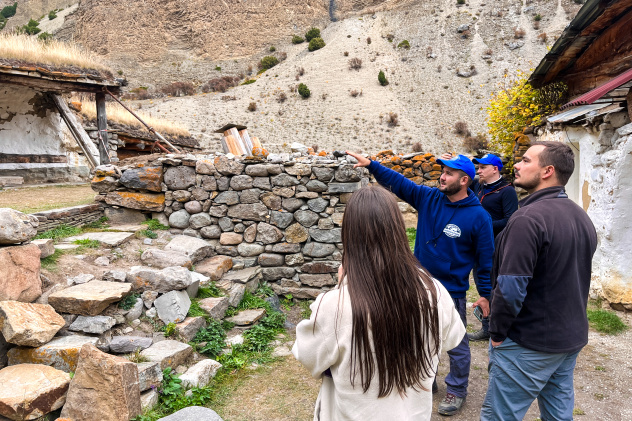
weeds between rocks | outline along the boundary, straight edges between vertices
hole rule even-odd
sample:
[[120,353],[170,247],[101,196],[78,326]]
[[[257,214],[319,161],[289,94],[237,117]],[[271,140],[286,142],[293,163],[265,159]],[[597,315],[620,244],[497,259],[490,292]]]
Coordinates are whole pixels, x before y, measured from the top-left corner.
[[[599,332],[611,335],[617,335],[627,330],[628,326],[620,319],[618,315],[613,312],[599,308],[594,309],[588,308],[587,313],[588,320],[591,327]],[[599,304],[599,301],[595,302]]]

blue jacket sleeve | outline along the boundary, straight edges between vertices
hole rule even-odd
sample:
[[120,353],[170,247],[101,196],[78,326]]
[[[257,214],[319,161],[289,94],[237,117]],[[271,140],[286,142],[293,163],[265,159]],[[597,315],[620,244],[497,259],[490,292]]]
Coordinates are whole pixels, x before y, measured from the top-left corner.
[[538,254],[542,241],[539,233],[544,232],[534,220],[524,214],[519,218],[514,218],[504,231],[502,242],[502,247],[498,249],[497,261],[499,266],[497,270],[497,277],[491,307],[491,312],[489,332],[493,341],[499,342],[505,339],[514,321],[520,312],[527,292],[527,287],[533,276]]
[[426,195],[433,189],[426,186],[416,184],[402,175],[394,171],[383,166],[375,161],[371,161],[370,165],[367,167],[370,173],[373,174],[379,184],[388,189],[393,193],[416,209],[420,201],[424,200]]
[[503,189],[501,198],[503,211],[503,218],[498,220],[493,221],[493,227],[496,232],[498,232],[505,228],[509,220],[509,219],[518,208],[518,200],[517,195],[514,188],[508,187]]
[[491,294],[491,282],[490,277],[494,251],[494,236],[492,226],[491,217],[484,211],[486,218],[482,218],[482,222],[478,230],[478,234],[476,238],[476,251],[477,273],[478,281],[476,286],[480,296],[488,299]]

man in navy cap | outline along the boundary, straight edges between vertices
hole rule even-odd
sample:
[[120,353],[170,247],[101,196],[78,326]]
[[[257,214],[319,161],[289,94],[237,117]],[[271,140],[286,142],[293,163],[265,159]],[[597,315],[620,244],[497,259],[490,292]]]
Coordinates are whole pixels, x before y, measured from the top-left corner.
[[[418,210],[418,222],[414,253],[424,268],[443,284],[450,294],[465,326],[466,324],[466,292],[469,288],[469,272],[477,265],[477,288],[481,298],[474,304],[480,306],[485,316],[489,314],[490,273],[494,248],[492,224],[489,214],[484,210],[476,196],[467,189],[475,175],[475,166],[467,157],[460,155],[444,160],[436,160],[443,167],[438,189],[416,184],[402,175],[362,156],[347,152],[359,161],[354,167],[367,167],[379,183]],[[465,334],[462,342],[448,353],[450,360],[450,372],[446,378],[447,392],[443,401],[439,404],[438,412],[443,415],[454,415],[460,410],[466,398],[471,357],[468,338]]]
[[[518,208],[518,200],[516,192],[513,186],[501,176],[500,172],[503,167],[501,159],[497,156],[493,154],[487,154],[482,157],[472,159],[473,163],[478,164],[478,168],[477,173],[479,177],[478,181],[475,180],[470,187],[474,192],[480,201],[483,207],[491,216],[493,229],[495,237],[504,229],[511,216]],[[467,335],[471,341],[480,341],[489,339],[489,320],[486,316],[482,322],[482,328],[477,332]],[[477,276],[476,266],[473,275],[476,282]]]

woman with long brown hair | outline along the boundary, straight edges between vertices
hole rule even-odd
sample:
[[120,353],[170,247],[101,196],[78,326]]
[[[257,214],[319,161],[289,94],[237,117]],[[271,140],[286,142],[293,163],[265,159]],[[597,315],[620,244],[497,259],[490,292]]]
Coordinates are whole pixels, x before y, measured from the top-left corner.
[[312,306],[312,316],[297,325],[293,354],[315,377],[323,379],[314,414],[314,420],[429,420],[432,407],[431,387],[437,369],[439,352],[454,348],[462,339],[466,331],[448,292],[421,267],[409,248],[403,218],[393,195],[382,187],[370,185],[355,192],[347,204],[342,225],[343,256],[338,287],[317,297]]

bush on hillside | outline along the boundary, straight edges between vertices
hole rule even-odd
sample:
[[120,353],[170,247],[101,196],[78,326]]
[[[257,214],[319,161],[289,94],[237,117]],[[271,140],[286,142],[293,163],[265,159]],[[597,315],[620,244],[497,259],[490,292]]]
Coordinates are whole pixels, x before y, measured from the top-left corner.
[[196,90],[194,85],[190,82],[174,82],[170,84],[165,86],[160,89],[161,92],[167,95],[175,97],[193,95]]
[[467,123],[463,121],[457,121],[454,126],[454,133],[458,135],[464,136],[468,134],[469,132]]
[[416,143],[412,145],[412,148],[413,152],[422,152],[423,150],[422,144],[420,142],[416,142]]
[[304,39],[301,37],[297,35],[294,35],[292,38],[292,43],[295,44],[299,44],[304,42]]
[[301,83],[298,86],[298,93],[305,99],[309,98],[311,94],[310,90],[308,88],[305,84]]
[[380,84],[380,85],[385,86],[389,84],[389,83],[383,71],[380,71],[378,75],[378,80]]
[[348,61],[349,66],[349,70],[355,70],[359,71],[361,69],[362,65],[362,60],[358,58],[353,58]]
[[17,6],[17,2],[15,2],[12,6],[8,6],[4,7],[0,12],[0,15],[7,19],[14,16],[16,13]]
[[213,92],[225,92],[231,87],[237,86],[241,79],[237,76],[223,76],[223,77],[211,79],[201,87],[202,92],[206,93]]
[[46,41],[51,40],[53,39],[53,35],[47,32],[43,32],[38,35],[38,39],[41,41]]
[[270,52],[274,52],[276,51],[276,47],[275,46],[271,46],[269,49]]
[[398,44],[398,48],[401,48],[410,49],[410,44],[408,40],[403,40]]
[[279,61],[276,57],[272,56],[266,56],[261,59],[261,60],[258,65],[259,70],[265,70],[269,69],[273,67],[279,63]]
[[372,43],[370,36],[369,38],[368,36],[366,40],[367,44],[371,44],[371,41]]
[[257,107],[256,103],[255,102],[251,102],[248,107],[248,111],[252,112],[256,111]]
[[52,20],[56,18],[57,16],[56,12],[55,11],[55,10],[51,11],[50,11],[48,15],[49,20]]
[[468,136],[464,138],[463,143],[464,147],[471,151],[476,151],[485,150],[489,149],[488,140],[484,134],[479,133],[475,136]]
[[310,41],[315,38],[321,38],[320,29],[313,27],[305,33],[305,40],[309,42]]
[[35,19],[29,19],[31,20],[27,24],[20,27],[18,31],[29,35],[33,35],[37,34],[42,31],[40,30],[42,29],[38,28],[39,22],[34,20]]
[[313,51],[323,48],[325,45],[325,43],[323,39],[319,37],[317,37],[312,39],[309,43],[308,49],[310,52]]

